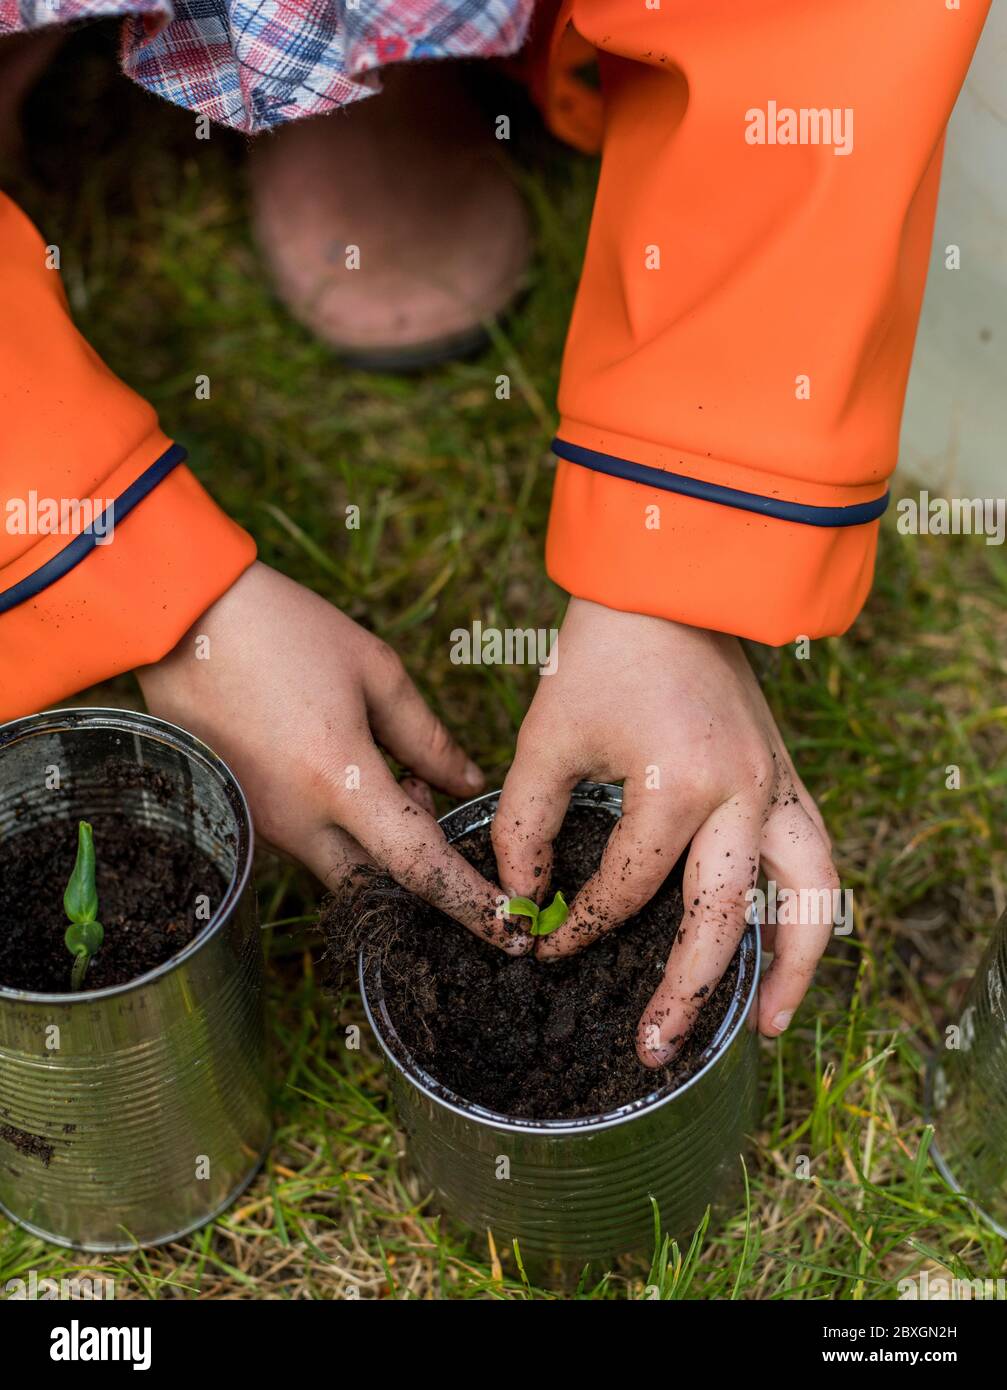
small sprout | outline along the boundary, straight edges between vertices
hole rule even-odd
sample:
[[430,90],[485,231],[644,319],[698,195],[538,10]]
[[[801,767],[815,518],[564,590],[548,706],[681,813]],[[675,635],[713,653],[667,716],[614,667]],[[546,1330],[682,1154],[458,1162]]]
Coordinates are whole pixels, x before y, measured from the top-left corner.
[[512,915],[529,917],[531,921],[530,932],[531,936],[547,936],[560,927],[568,916],[569,908],[561,892],[557,892],[552,902],[546,907],[542,909],[531,899],[524,897],[514,897],[508,900],[507,912]]
[[72,970],[71,987],[73,991],[80,991],[90,962],[103,943],[105,930],[97,919],[98,901],[95,879],[95,857],[91,824],[81,820],[78,826],[78,848],[76,861],[64,894],[64,909],[71,924],[66,930],[64,939],[67,948],[75,958]]

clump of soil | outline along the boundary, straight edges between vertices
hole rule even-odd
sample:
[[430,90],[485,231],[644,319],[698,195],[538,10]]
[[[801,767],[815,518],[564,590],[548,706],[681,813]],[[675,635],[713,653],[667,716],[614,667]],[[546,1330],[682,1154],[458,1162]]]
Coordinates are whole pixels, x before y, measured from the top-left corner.
[[24,1155],[39,1159],[44,1167],[48,1167],[55,1152],[55,1147],[41,1137],[0,1122],[0,1140],[6,1141]]
[[[681,872],[676,868],[642,913],[572,958],[550,963],[509,956],[382,876],[365,881],[354,895],[325,902],[321,921],[333,963],[344,968],[353,963],[358,948],[364,945],[370,965],[379,969],[389,1015],[410,1056],[434,1079],[468,1101],[510,1116],[534,1119],[570,1119],[609,1111],[690,1076],[725,1015],[738,978],[738,954],[704,1006],[692,1032],[667,1068],[645,1069],[635,1054],[636,1025],[661,977],[682,919]],[[568,902],[597,867],[613,824],[608,812],[580,807],[571,810],[556,841],[552,886],[563,890]],[[497,880],[488,828],[459,838],[455,847],[491,881]]]
[[[196,918],[197,898],[204,894],[209,898],[211,916],[228,887],[219,869],[195,847],[121,816],[96,814],[93,818],[99,917],[105,929],[104,943],[88,968],[84,987],[87,991],[123,984],[159,966],[183,949],[206,925],[206,917]],[[63,893],[75,861],[77,849],[77,821],[53,821],[0,841],[0,986],[44,993],[69,993],[73,959],[63,942],[68,923],[63,907]]]

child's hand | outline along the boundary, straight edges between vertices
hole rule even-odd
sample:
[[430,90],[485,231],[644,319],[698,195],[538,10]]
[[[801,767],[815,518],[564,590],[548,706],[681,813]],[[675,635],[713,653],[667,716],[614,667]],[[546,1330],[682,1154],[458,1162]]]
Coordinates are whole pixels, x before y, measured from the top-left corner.
[[[624,815],[615,827],[598,871],[580,891],[563,926],[538,944],[541,959],[574,953],[640,910],[648,902],[691,839],[684,881],[685,916],[662,981],[641,1019],[636,1047],[642,1061],[654,1067],[668,1061],[693,1022],[708,991],[722,976],[745,929],[746,891],[755,884],[760,860],[778,888],[832,890],[839,885],[823,820],[795,770],[737,639],[655,618],[625,613],[573,598],[559,635],[557,671],[543,677],[520,732],[515,760],[505,783],[493,834],[501,882],[510,893],[541,898],[550,880],[553,840],[561,825],[572,788],[580,779],[624,780]],[[769,1037],[782,1033],[807,989],[833,928],[825,925],[782,925],[775,930],[775,960],[760,990],[759,1027]]]
[[429,809],[429,791],[410,794],[396,782],[374,740],[420,778],[456,796],[468,798],[483,788],[482,775],[427,707],[392,650],[317,595],[263,565],[255,564],[214,604],[166,658],[137,672],[150,711],[197,733],[228,762],[245,788],[260,835],[306,864],[332,888],[355,866],[372,858],[402,884],[513,954],[523,954],[532,944],[524,934],[508,935],[495,912],[499,892],[447,844]]

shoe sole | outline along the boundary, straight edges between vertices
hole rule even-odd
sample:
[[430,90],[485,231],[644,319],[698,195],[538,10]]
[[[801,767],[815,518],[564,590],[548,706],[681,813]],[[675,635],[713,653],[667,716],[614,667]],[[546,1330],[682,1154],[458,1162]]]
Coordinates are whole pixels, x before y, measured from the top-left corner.
[[344,365],[356,370],[378,373],[412,373],[474,355],[489,345],[492,335],[480,324],[444,338],[413,345],[359,349],[343,347],[329,340],[329,345]]

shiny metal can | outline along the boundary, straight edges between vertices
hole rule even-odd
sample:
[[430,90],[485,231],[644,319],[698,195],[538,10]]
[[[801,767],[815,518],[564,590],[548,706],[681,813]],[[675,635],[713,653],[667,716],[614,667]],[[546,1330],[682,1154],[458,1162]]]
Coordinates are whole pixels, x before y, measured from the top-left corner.
[[[758,1042],[753,1028],[761,952],[757,928],[748,927],[742,944],[739,977],[727,1014],[692,1078],[677,1089],[665,1088],[605,1114],[571,1120],[528,1121],[488,1111],[447,1090],[413,1061],[401,1042],[386,1009],[377,964],[360,955],[360,983],[367,1017],[382,1049],[398,1116],[406,1135],[410,1160],[443,1209],[477,1232],[492,1231],[497,1243],[517,1240],[523,1257],[585,1262],[652,1246],[656,1202],[664,1232],[679,1237],[689,1234],[742,1171],[741,1154],[756,1119],[758,1099]],[[490,823],[501,795],[494,791],[455,809],[440,820],[449,842]],[[571,805],[599,807],[617,818],[621,813],[620,787],[582,782],[573,793]]]
[[1007,1236],[1007,912],[1000,919],[969,988],[960,1018],[948,1028],[945,1047],[933,1058],[927,1071],[926,1112],[936,1130],[930,1153],[938,1169],[952,1188],[968,1197],[979,1215],[1003,1236]]
[[[141,713],[108,709],[70,709],[47,712],[0,725],[0,838],[19,835],[56,817],[73,836],[77,820],[110,811],[194,845],[219,866],[228,887],[203,930],[176,957],[125,985],[79,993],[43,994],[0,987],[0,1210],[31,1233],[59,1244],[96,1252],[119,1252],[176,1239],[219,1214],[247,1185],[265,1157],[270,1135],[263,1001],[263,962],[251,880],[253,830],[245,798],[234,776],[213,752],[182,729]],[[125,788],[107,786],[107,759],[136,770]]]

